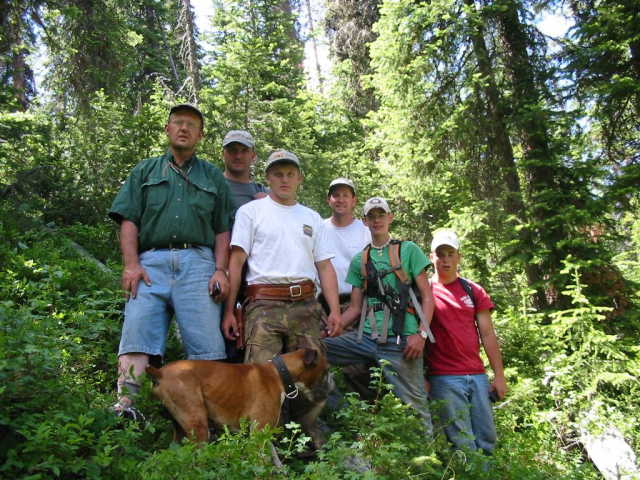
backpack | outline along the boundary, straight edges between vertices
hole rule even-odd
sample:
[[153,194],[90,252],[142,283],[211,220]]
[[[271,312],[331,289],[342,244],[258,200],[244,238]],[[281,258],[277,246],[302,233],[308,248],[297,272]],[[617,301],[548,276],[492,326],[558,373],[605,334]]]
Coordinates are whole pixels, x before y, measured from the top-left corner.
[[[418,300],[411,280],[402,267],[401,260],[401,241],[393,238],[389,243],[389,254],[391,269],[380,271],[374,266],[370,256],[371,244],[367,245],[363,250],[361,258],[361,274],[364,280],[363,287],[364,294],[357,340],[361,341],[365,322],[368,318],[372,330],[371,337],[379,343],[386,343],[389,317],[393,317],[393,332],[398,342],[404,326],[404,316],[406,311],[419,317],[420,325],[426,330],[428,338],[433,342],[435,341]],[[382,328],[382,332],[378,333],[375,318],[375,306],[369,306],[367,300],[371,297],[379,299],[383,305],[384,317]],[[385,276],[392,273],[398,278],[397,292],[392,289],[384,287],[382,280]]]

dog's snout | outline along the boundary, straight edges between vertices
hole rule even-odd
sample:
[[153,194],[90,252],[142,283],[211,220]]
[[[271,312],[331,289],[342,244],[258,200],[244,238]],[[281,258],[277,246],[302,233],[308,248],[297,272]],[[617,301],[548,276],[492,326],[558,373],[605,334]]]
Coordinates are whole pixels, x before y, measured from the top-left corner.
[[304,352],[303,361],[305,366],[310,366],[315,365],[318,356],[318,352],[314,349],[306,348]]

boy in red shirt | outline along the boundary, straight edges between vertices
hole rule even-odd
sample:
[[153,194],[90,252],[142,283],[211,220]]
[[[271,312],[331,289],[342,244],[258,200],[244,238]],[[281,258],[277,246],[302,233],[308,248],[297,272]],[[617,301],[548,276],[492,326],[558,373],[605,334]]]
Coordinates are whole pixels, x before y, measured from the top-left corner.
[[[427,376],[430,386],[430,397],[441,405],[436,414],[443,425],[448,439],[458,449],[474,451],[480,449],[489,455],[493,450],[496,442],[496,432],[492,414],[490,395],[503,399],[507,390],[500,350],[491,319],[491,311],[494,306],[490,298],[482,287],[472,282],[460,279],[457,272],[460,259],[458,236],[451,230],[442,229],[434,232],[430,256],[436,272],[431,280],[435,306],[435,310],[431,328],[436,340],[436,344],[430,344],[426,354]],[[480,354],[480,342],[484,349],[494,374],[493,383],[489,383]]]

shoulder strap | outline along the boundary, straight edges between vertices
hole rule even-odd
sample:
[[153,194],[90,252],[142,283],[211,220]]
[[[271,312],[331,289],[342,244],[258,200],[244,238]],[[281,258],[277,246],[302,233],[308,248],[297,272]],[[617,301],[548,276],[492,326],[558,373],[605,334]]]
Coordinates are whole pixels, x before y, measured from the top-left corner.
[[363,292],[367,292],[367,277],[368,279],[367,270],[367,263],[368,263],[371,246],[370,244],[367,244],[362,251],[360,266],[361,275],[364,280],[363,287],[362,285]]
[[410,284],[409,278],[407,274],[402,268],[400,252],[402,241],[393,239],[395,240],[391,240],[389,247],[389,255],[390,259],[391,267],[395,274],[402,283],[406,284]]
[[473,305],[474,305],[474,310],[477,306],[476,302],[472,287],[470,283],[467,279],[461,277],[457,277],[462,287],[467,294],[470,298]]

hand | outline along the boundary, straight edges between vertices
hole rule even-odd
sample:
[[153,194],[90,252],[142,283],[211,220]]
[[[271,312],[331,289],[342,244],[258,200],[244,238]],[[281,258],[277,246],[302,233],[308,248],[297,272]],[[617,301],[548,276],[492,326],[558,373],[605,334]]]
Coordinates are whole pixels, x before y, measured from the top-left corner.
[[151,286],[151,281],[147,273],[138,262],[135,265],[127,266],[126,265],[122,273],[122,278],[121,283],[122,287],[125,292],[125,298],[131,298],[135,299],[137,295],[139,281],[142,279],[147,286]]
[[336,313],[330,313],[327,319],[327,324],[326,335],[330,337],[335,337],[340,335],[343,331],[340,314]]
[[[213,300],[217,303],[223,302],[226,298],[228,294],[229,290],[229,283],[226,274],[221,270],[216,270],[213,275],[210,279],[208,285],[208,289],[209,295],[213,296]],[[219,285],[219,293],[216,288],[216,284]]]
[[237,339],[239,335],[239,331],[237,321],[232,310],[231,312],[225,312],[222,324],[222,331],[225,337],[229,340],[233,341]]
[[405,358],[409,360],[416,359],[421,357],[423,353],[425,344],[425,339],[418,333],[408,336],[406,346],[403,352]]
[[490,391],[496,391],[497,394],[500,400],[504,399],[507,391],[507,387],[506,382],[504,376],[497,376],[491,384],[490,387]]

